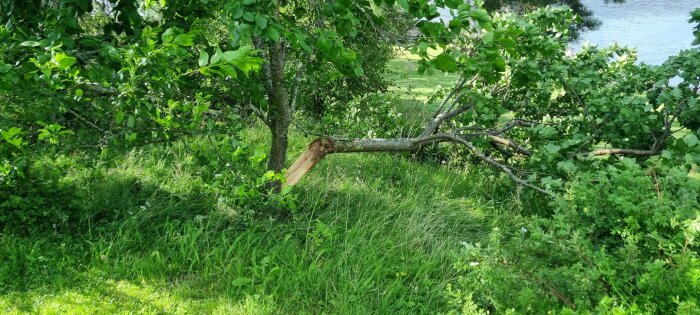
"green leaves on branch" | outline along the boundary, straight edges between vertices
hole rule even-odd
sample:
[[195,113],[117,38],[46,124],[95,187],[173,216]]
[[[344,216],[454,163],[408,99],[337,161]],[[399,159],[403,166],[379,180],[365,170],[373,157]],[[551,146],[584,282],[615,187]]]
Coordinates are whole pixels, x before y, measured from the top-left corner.
[[693,45],[700,45],[700,8],[696,8],[691,14],[691,19],[688,21],[691,23],[699,23],[697,24],[699,25],[695,26],[693,34],[695,35],[695,39],[692,44]]
[[68,69],[76,63],[76,58],[68,55],[64,53],[59,53],[55,55],[54,54],[53,62],[59,69],[64,70]]
[[223,52],[218,48],[212,57],[204,50],[200,50],[200,55],[198,61],[199,67],[199,72],[205,75],[219,74],[237,78],[237,69],[242,71],[247,77],[251,71],[258,71],[263,61],[264,60],[254,55],[258,52],[253,50],[251,46],[244,46],[236,50]]
[[4,142],[9,144],[18,149],[21,149],[25,144],[24,140],[22,137],[22,129],[15,127],[4,130],[0,129],[0,133]]
[[37,124],[41,125],[43,128],[39,129],[38,139],[45,141],[53,145],[58,145],[63,137],[74,134],[74,132],[66,129],[62,126],[58,124],[48,124],[42,121],[37,121]]

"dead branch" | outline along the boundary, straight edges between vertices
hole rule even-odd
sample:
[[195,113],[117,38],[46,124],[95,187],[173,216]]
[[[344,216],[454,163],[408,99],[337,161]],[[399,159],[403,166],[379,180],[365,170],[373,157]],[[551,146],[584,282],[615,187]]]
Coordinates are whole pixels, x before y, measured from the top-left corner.
[[660,154],[660,150],[650,150],[628,149],[603,149],[599,150],[596,150],[589,153],[595,156],[612,155],[621,155],[642,156],[651,156]]

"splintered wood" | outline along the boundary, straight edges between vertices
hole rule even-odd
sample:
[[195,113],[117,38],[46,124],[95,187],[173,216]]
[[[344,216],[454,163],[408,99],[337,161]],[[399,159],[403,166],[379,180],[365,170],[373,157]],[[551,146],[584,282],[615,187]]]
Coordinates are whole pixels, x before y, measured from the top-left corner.
[[317,139],[310,143],[308,147],[304,152],[292,165],[287,171],[285,186],[293,186],[310,170],[328,153],[328,148],[321,139]]

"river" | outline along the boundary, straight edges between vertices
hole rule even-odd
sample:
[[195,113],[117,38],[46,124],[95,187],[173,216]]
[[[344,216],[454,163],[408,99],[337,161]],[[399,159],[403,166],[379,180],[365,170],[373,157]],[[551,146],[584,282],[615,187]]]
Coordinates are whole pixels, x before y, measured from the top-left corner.
[[581,1],[594,11],[594,17],[604,22],[598,30],[583,33],[580,43],[587,41],[602,46],[608,46],[616,42],[625,46],[636,47],[640,61],[649,64],[660,64],[670,56],[690,47],[693,40],[692,30],[694,26],[689,23],[690,13],[693,9],[700,6],[700,0],[628,0],[622,4],[605,4],[603,0],[583,0]]

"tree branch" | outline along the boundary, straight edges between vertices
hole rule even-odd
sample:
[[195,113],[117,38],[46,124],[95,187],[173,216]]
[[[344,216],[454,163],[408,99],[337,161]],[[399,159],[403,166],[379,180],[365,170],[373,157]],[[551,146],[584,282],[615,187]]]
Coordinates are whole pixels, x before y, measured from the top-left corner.
[[414,151],[424,146],[435,143],[446,142],[450,142],[464,145],[475,155],[484,161],[505,173],[517,185],[524,186],[551,197],[555,195],[554,194],[532,184],[527,181],[516,176],[509,167],[487,156],[483,153],[470,142],[462,137],[453,133],[441,133],[432,135],[414,138],[380,139],[361,139],[347,140],[325,139],[317,139],[312,142],[307,149],[295,162],[288,170],[286,186],[291,186],[295,184],[319,161],[328,154],[337,153],[364,152],[387,152]]
[[612,155],[622,155],[643,156],[651,156],[660,154],[660,150],[650,150],[628,149],[603,149],[599,150],[596,150],[589,153],[595,156]]

